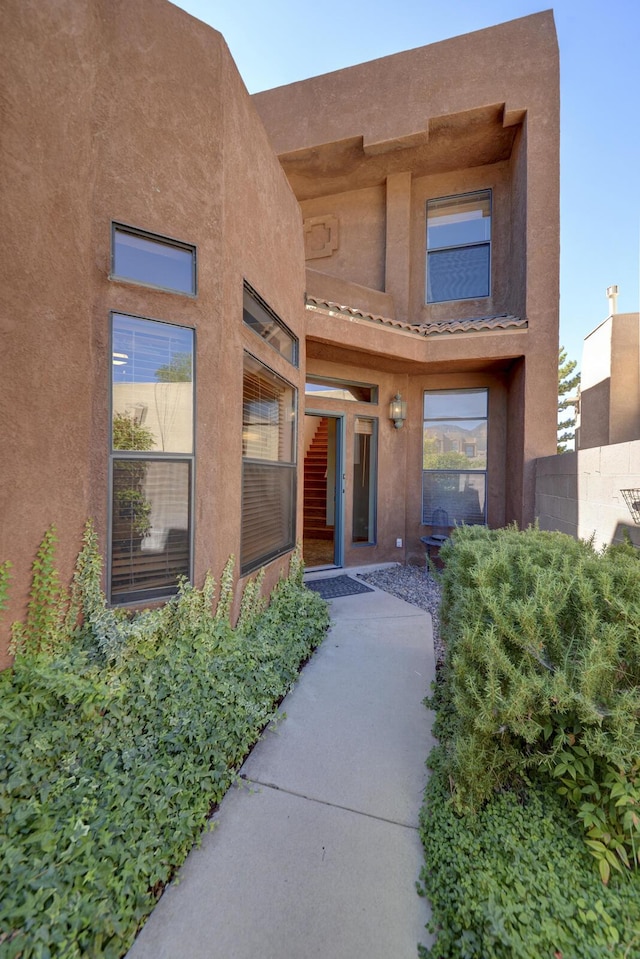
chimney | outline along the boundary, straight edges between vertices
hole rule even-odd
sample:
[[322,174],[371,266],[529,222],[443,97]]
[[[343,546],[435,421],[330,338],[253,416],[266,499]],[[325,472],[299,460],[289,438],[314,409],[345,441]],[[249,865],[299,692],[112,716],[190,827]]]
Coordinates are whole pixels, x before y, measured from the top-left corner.
[[617,285],[612,285],[607,288],[606,293],[609,303],[609,315],[612,316],[617,313],[617,302],[618,294],[619,290]]

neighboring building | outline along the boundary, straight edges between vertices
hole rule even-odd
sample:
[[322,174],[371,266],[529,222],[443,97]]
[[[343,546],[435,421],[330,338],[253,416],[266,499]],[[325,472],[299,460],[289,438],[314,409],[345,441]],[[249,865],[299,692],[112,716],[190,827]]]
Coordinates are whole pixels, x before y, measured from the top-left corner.
[[[428,531],[433,509],[444,508],[454,520],[501,524],[533,519],[533,461],[555,447],[558,279],[558,53],[552,13],[545,13],[249,98],[221,35],[163,0],[7,0],[2,9],[3,139],[2,336],[3,378],[0,558],[13,561],[10,605],[3,620],[0,666],[8,664],[6,624],[23,616],[33,557],[47,526],[57,525],[61,577],[69,581],[86,517],[94,517],[105,558],[105,590],[114,604],[141,605],[170,596],[181,574],[201,583],[207,568],[218,576],[230,554],[236,557],[238,582],[266,565],[266,589],[278,579],[296,539],[303,537],[307,565],[422,559],[419,537]],[[395,429],[388,405],[397,393],[399,407]]]
[[578,423],[576,431],[576,451],[542,459],[537,464],[536,489],[536,512],[542,529],[556,529],[582,539],[592,538],[596,547],[601,548],[628,537],[635,546],[640,548],[640,313],[618,314],[615,310],[615,295],[612,295],[609,317],[585,338],[582,360]]

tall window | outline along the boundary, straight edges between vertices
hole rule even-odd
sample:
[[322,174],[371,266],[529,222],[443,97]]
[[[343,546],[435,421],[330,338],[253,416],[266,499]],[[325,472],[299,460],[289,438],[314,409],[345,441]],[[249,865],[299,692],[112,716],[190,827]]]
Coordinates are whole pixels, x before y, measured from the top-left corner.
[[491,190],[481,192],[431,200],[427,204],[427,303],[485,297],[490,296]]
[[424,395],[423,449],[423,490],[422,521],[423,525],[432,525],[434,510],[445,510],[449,523],[482,524],[486,522],[486,492],[488,393],[486,389],[471,390],[427,391]]
[[376,540],[376,482],[377,460],[377,419],[365,417],[355,417],[354,432],[353,497],[352,540],[354,544],[374,544]]
[[194,415],[193,380],[194,333],[190,329],[122,314],[112,314],[111,441],[111,532],[109,578],[110,599],[114,603],[126,603],[166,597],[176,592],[179,577],[191,574],[193,439]]
[[296,389],[249,353],[244,353],[243,385],[243,464],[241,558],[241,571],[243,575],[292,549],[295,543],[296,477]]

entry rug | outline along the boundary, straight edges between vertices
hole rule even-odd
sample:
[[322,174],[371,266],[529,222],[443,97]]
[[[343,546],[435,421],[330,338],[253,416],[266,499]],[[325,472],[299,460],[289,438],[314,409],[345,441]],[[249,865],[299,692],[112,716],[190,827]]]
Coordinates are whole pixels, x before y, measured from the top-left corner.
[[311,581],[305,584],[308,588],[317,592],[325,600],[374,591],[373,589],[363,583],[357,581],[346,575],[339,576]]

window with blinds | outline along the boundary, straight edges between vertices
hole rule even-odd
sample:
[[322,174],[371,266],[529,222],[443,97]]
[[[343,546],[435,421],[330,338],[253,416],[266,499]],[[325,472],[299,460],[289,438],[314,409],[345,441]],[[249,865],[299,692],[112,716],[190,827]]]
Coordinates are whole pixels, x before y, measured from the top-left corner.
[[474,298],[482,298],[490,296],[491,260],[491,190],[486,190],[475,193],[429,200],[427,206],[427,303],[433,303]]
[[433,513],[446,511],[449,525],[460,524],[484,524],[486,520],[486,495],[488,416],[488,390],[484,389],[425,391],[424,396],[422,525],[434,525]]
[[250,354],[245,352],[243,376],[243,436],[241,571],[243,575],[261,566],[293,548],[295,541],[296,459],[296,389]]
[[175,595],[180,577],[190,577],[191,565],[193,457],[193,330],[122,314],[112,314],[110,551],[109,594],[113,604],[139,602]]

